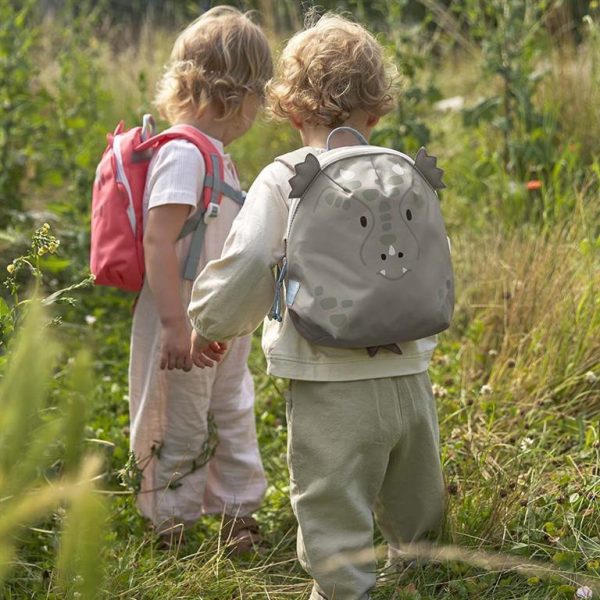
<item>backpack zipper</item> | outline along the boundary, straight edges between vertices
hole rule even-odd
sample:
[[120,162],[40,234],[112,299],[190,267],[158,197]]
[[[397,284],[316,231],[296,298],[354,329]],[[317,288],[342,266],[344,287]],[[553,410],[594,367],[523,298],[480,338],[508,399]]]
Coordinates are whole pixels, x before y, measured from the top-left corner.
[[121,183],[125,189],[126,193],[128,197],[127,214],[134,236],[137,234],[137,224],[134,206],[133,203],[133,196],[130,184],[125,174],[120,143],[122,135],[116,135],[113,140],[113,149],[117,171],[117,181]]

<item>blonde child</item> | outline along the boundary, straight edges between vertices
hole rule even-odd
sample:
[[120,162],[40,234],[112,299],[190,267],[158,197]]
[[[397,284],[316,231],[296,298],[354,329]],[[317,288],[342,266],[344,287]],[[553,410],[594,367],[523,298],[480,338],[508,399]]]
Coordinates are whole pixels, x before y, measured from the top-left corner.
[[[226,345],[214,345],[209,355],[219,364],[212,370],[193,369],[190,357],[191,324],[186,313],[193,285],[182,276],[191,236],[177,240],[185,221],[202,205],[205,165],[200,152],[192,143],[175,139],[163,145],[151,161],[144,196],[144,247],[147,276],[133,316],[129,378],[130,390],[131,447],[143,476],[137,505],[143,514],[150,519],[166,545],[180,539],[181,532],[207,513],[225,514],[224,535],[231,537],[235,549],[245,550],[256,540],[257,525],[250,515],[260,506],[266,485],[257,444],[253,409],[254,391],[247,364],[250,342],[248,337],[233,339]],[[191,124],[207,136],[223,157],[225,183],[239,191],[235,167],[223,148],[250,129],[263,98],[265,84],[272,74],[272,63],[267,40],[259,28],[248,17],[231,7],[217,7],[205,13],[178,35],[155,101],[163,116],[172,124]],[[218,217],[209,219],[197,272],[210,260],[220,257],[224,241],[240,207],[224,193]],[[214,440],[211,434],[213,419],[219,435],[215,455],[207,462]]]
[[[288,459],[291,481],[291,502],[298,521],[298,555],[303,566],[315,580],[311,600],[364,600],[376,582],[372,512],[389,545],[390,559],[398,558],[401,544],[411,542],[438,528],[444,507],[444,490],[438,450],[438,424],[427,368],[436,343],[433,337],[402,344],[402,355],[383,350],[371,358],[364,349],[347,349],[311,345],[296,330],[288,315],[284,315],[283,322],[265,321],[262,340],[270,374],[292,379],[287,404],[288,430]],[[392,108],[390,69],[376,40],[361,26],[336,15],[325,15],[314,25],[295,35],[283,50],[278,76],[269,87],[274,114],[287,118],[300,133],[306,152],[323,153],[329,132],[340,125],[351,126],[368,138],[378,119]],[[282,260],[289,209],[290,178],[294,175],[293,164],[286,155],[265,168],[254,183],[227,240],[222,257],[208,264],[195,283],[189,313],[194,323],[193,360],[199,367],[211,362],[206,353],[212,340],[226,340],[252,332],[269,312],[273,299],[274,285],[273,267]]]

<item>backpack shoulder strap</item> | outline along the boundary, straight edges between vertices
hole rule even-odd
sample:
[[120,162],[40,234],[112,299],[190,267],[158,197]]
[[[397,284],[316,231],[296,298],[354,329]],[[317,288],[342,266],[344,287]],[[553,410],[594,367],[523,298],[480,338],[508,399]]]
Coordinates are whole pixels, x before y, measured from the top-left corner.
[[219,205],[222,197],[222,192],[214,189],[207,180],[222,180],[224,175],[223,161],[220,153],[211,141],[197,129],[191,126],[183,125],[177,125],[155,135],[143,142],[136,148],[136,152],[143,152],[150,149],[156,149],[172,140],[183,139],[191,143],[199,149],[205,163],[205,180],[203,188],[203,212],[209,210],[210,204]]

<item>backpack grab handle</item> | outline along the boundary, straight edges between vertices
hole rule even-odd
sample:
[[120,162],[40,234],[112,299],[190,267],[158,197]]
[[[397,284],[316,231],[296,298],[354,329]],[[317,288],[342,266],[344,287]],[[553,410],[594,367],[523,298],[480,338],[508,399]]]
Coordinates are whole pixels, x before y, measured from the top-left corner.
[[151,114],[147,113],[148,114],[144,114],[141,134],[141,138],[142,142],[143,142],[152,137],[156,134],[156,126],[154,118]]
[[327,138],[326,145],[326,150],[332,150],[331,144],[332,138],[337,134],[345,131],[350,133],[354,135],[362,145],[370,145],[366,139],[360,132],[355,129],[351,127],[346,126],[342,126],[336,128],[331,131]]

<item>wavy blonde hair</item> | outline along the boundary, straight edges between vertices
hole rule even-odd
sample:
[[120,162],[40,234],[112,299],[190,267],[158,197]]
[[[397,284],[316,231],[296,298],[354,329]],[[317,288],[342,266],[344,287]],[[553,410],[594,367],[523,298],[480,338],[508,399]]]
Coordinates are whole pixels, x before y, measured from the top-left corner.
[[155,103],[163,117],[171,123],[199,117],[210,103],[217,108],[220,121],[238,116],[244,97],[251,92],[263,98],[265,85],[272,75],[273,67],[269,44],[262,30],[245,14],[232,7],[223,6],[210,9],[188,26],[177,38],[164,74],[159,83]]
[[278,62],[277,76],[267,85],[267,94],[272,114],[285,119],[294,116],[313,125],[324,125],[332,128],[342,125],[354,110],[359,109],[376,116],[382,116],[393,108],[398,78],[397,70],[376,39],[362,26],[336,14],[326,13],[315,23],[308,23],[304,30],[293,36],[286,45]]

